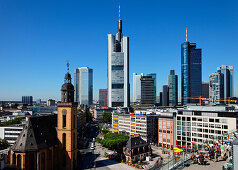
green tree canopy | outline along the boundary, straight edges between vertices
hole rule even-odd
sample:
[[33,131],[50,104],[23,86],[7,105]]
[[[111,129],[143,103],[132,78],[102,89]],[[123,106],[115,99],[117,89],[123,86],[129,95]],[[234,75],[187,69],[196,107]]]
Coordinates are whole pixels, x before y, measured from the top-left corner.
[[112,121],[112,113],[110,112],[103,112],[103,121],[102,119],[103,123],[111,123]]

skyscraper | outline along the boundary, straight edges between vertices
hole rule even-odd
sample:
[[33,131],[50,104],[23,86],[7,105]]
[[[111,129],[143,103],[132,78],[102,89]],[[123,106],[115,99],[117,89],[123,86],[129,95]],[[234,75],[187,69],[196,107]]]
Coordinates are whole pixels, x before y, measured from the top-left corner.
[[179,76],[175,75],[175,71],[174,70],[170,70],[170,73],[168,77],[168,81],[169,95],[169,106],[174,106],[178,105],[178,77]]
[[147,76],[152,76],[152,77],[154,80],[154,92],[155,94],[154,93],[155,98],[154,101],[155,99],[154,103],[156,103],[156,98],[157,94],[156,89],[156,73],[149,73],[151,74],[147,74]]
[[108,40],[108,56],[107,65],[108,97],[108,107],[116,107],[120,106],[125,107],[129,107],[130,101],[130,96],[129,75],[129,37],[127,37],[123,36],[122,31],[122,21],[120,18],[120,5],[119,7],[119,13],[118,28],[118,32],[116,35],[116,39],[113,34],[108,34],[107,38]]
[[209,82],[202,82],[202,98],[209,98]]
[[200,99],[193,99],[195,98],[199,98],[202,94],[202,70],[201,49],[197,49],[196,47],[196,43],[191,43],[187,41],[187,27],[186,29],[186,40],[181,46],[181,91],[182,89],[181,96],[181,100],[183,105],[187,104],[188,103],[198,103]]
[[209,76],[209,99],[210,103],[217,104],[224,103],[224,74],[219,72],[215,73],[214,73]]
[[221,67],[217,67],[217,72],[223,73],[224,77],[224,99],[228,99],[229,97],[233,97],[233,66],[229,66],[223,65]]
[[162,106],[168,106],[169,104],[169,92],[168,85],[163,85],[162,101]]
[[155,104],[154,97],[155,93],[154,92],[154,78],[151,77],[153,76],[142,76],[141,79],[141,104]]
[[22,96],[22,103],[25,104],[33,104],[33,97],[31,96]]
[[138,73],[133,73],[133,102],[137,102],[140,103],[141,101],[141,77],[144,76],[144,73],[142,73],[139,75],[136,74]]
[[93,97],[93,71],[91,68],[85,67],[81,67],[74,70],[74,80],[75,92],[75,96],[76,102],[78,102],[80,104],[84,104],[90,106],[92,105]]
[[99,105],[102,107],[107,107],[107,96],[108,94],[107,89],[99,89]]

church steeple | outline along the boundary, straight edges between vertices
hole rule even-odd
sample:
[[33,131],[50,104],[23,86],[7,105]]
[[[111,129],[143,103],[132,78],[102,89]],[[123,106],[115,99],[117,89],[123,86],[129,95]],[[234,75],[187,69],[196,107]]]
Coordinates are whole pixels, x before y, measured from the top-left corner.
[[67,60],[67,73],[65,74],[64,83],[62,86],[61,91],[61,102],[74,102],[74,87],[71,83],[71,76],[69,72],[69,63]]

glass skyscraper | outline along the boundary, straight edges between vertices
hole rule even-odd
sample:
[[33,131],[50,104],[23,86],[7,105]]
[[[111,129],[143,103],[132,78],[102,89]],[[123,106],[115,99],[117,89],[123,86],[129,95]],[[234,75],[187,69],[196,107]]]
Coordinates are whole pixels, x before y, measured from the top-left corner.
[[133,102],[136,103],[134,102],[140,103],[141,101],[141,77],[144,76],[144,73],[142,73],[138,75],[136,74],[138,73],[133,73]]
[[228,99],[229,97],[233,97],[233,66],[229,66],[223,65],[221,67],[217,67],[217,72],[222,73],[224,76],[224,99]]
[[153,76],[142,76],[141,79],[141,104],[155,104],[154,97],[155,93],[154,92],[154,78],[151,77]]
[[209,99],[210,103],[217,104],[225,103],[224,102],[224,74],[219,72],[215,73],[214,73],[209,76]]
[[149,73],[151,74],[147,74],[147,76],[152,76],[152,77],[154,80],[154,95],[155,99],[154,97],[154,103],[156,103],[157,92],[156,91],[156,73]]
[[170,70],[170,73],[168,77],[168,85],[169,91],[168,89],[169,93],[169,106],[174,106],[178,105],[178,77],[179,76],[175,75],[175,71],[174,70]]
[[121,21],[120,16],[119,14],[118,27],[118,32],[116,35],[116,39],[113,34],[108,34],[107,38],[108,40],[108,50],[107,67],[107,71],[108,91],[108,107],[129,107],[130,101],[130,96],[129,75],[129,37],[127,37],[123,36],[122,31],[122,19]]
[[181,45],[181,88],[182,92],[181,93],[181,101],[183,105],[187,104],[188,103],[196,103],[200,102],[198,98],[202,95],[202,70],[201,49],[197,49],[196,47],[196,43],[191,43],[187,41]]
[[84,104],[90,106],[93,104],[93,71],[91,68],[85,67],[81,67],[79,68],[74,70],[74,77],[75,95],[75,100],[80,104]]

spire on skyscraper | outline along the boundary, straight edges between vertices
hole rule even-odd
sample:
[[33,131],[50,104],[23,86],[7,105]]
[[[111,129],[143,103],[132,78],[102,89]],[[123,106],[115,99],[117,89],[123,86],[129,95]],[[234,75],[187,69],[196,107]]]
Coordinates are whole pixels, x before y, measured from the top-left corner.
[[187,26],[186,28],[186,43],[187,41]]
[[[118,33],[122,33],[122,21],[120,17],[120,4],[119,6],[119,14],[118,27]],[[120,37],[121,37],[121,36],[120,35]]]

